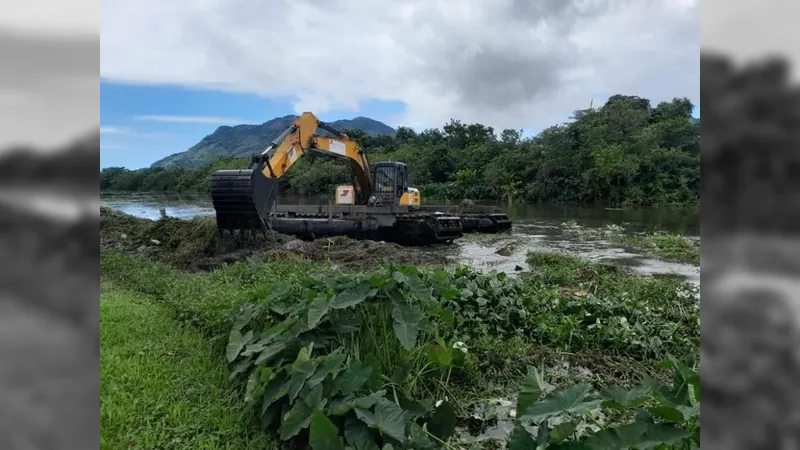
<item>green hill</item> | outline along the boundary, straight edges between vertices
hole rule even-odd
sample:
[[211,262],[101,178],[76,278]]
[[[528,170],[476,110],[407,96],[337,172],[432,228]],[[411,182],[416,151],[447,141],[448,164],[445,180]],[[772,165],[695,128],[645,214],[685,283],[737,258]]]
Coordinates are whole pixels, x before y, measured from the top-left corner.
[[[298,116],[289,115],[276,118],[259,125],[220,126],[215,132],[207,136],[188,150],[170,155],[152,164],[152,168],[162,167],[167,168],[197,168],[206,166],[221,158],[233,156],[248,156],[263,151],[269,143],[288,127]],[[349,120],[339,120],[329,123],[334,127],[341,130],[360,130],[371,136],[385,135],[392,136],[396,135],[396,130],[381,122],[365,117],[357,117]]]

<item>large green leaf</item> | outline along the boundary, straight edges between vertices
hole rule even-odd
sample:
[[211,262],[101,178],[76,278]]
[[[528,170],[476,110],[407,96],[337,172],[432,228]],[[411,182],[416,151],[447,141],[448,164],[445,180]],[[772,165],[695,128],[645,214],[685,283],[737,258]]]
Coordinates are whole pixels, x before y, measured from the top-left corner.
[[407,350],[413,349],[416,345],[420,324],[423,318],[422,310],[416,305],[403,304],[395,303],[392,311],[393,327],[395,334],[403,347]]
[[344,444],[342,439],[339,435],[339,430],[321,410],[314,410],[310,424],[309,446],[314,450],[344,450]]
[[530,366],[526,375],[522,382],[518,396],[516,410],[519,412],[525,411],[528,407],[537,401],[548,386],[539,372],[535,367]]
[[584,382],[566,389],[551,393],[541,400],[527,407],[520,415],[520,419],[527,421],[532,421],[537,423],[554,416],[565,413],[577,414],[584,413],[597,408],[601,405],[603,399],[596,399],[586,398],[592,387]]
[[229,380],[232,380],[249,369],[254,365],[252,357],[240,362],[235,366],[229,377]]
[[432,300],[432,289],[419,277],[415,275],[410,275],[407,279],[406,283],[412,295],[422,302],[428,302]]
[[247,381],[245,395],[244,399],[245,403],[251,403],[254,401],[253,394],[256,389],[259,385],[259,379],[257,371],[252,371]]
[[373,371],[372,367],[361,362],[355,362],[338,377],[337,379],[339,390],[343,395],[349,395],[360,389],[369,379]]
[[429,362],[439,368],[447,368],[451,366],[453,358],[451,350],[440,343],[432,343],[428,345],[427,356]]
[[247,305],[236,318],[234,323],[233,330],[240,330],[249,324],[253,316],[254,309],[254,305]]
[[330,309],[342,309],[355,306],[365,301],[372,293],[372,287],[367,283],[362,283],[354,287],[347,289],[339,293],[332,301],[330,305]]
[[239,355],[244,348],[246,344],[243,334],[238,330],[232,330],[229,335],[228,343],[226,349],[226,357],[229,362],[233,362]]
[[388,283],[381,288],[384,293],[392,303],[405,303],[408,301],[400,290],[396,282]]
[[506,448],[509,450],[537,450],[537,445],[534,439],[526,429],[521,425],[517,425],[512,432]]
[[268,408],[275,402],[284,396],[288,393],[288,376],[285,371],[280,371],[267,383],[262,396],[262,418],[266,413]]
[[283,418],[280,430],[280,436],[281,440],[288,440],[297,435],[303,429],[308,427],[312,419],[313,414],[315,410],[324,408],[326,401],[323,397],[323,393],[322,384],[315,388],[303,399],[295,403]]
[[689,432],[673,426],[641,422],[635,422],[631,424],[602,430],[589,438],[586,443],[590,448],[598,450],[614,450],[634,448],[641,450],[653,448],[663,444],[674,444],[689,436]]
[[338,349],[324,357],[313,375],[307,380],[306,385],[309,388],[313,388],[324,380],[329,375],[341,367],[346,358],[340,349]]
[[406,275],[401,272],[397,271],[392,272],[392,276],[398,284],[399,283],[406,283],[408,278]]
[[305,383],[316,371],[318,366],[322,361],[318,358],[316,359],[303,361],[296,365],[291,373],[288,385],[288,394],[289,402],[292,403],[303,387]]
[[557,425],[553,426],[550,432],[550,442],[557,443],[565,441],[570,438],[577,428],[578,423],[574,422],[564,422]]
[[360,408],[355,408],[356,416],[371,428],[378,430],[385,435],[390,437],[400,442],[405,441],[405,435],[406,423],[403,411],[398,405],[385,398],[381,398],[376,403],[373,411]]
[[330,330],[337,334],[342,334],[358,332],[361,328],[362,320],[360,316],[351,312],[352,311],[345,312],[340,310],[341,312],[330,317],[330,323],[331,321]]
[[348,445],[355,448],[355,450],[379,450],[378,446],[375,442],[376,434],[367,427],[365,423],[351,416],[346,419],[344,429],[344,434]]
[[652,391],[651,387],[646,384],[642,384],[629,390],[616,386],[605,388],[600,393],[600,395],[605,401],[603,405],[620,409],[628,408],[636,405],[642,402],[649,396]]
[[344,415],[351,410],[355,408],[367,409],[372,408],[379,399],[385,397],[386,391],[384,390],[380,390],[369,395],[356,398],[349,396],[339,398],[331,402],[329,406],[329,410],[330,414],[339,416]]
[[332,301],[326,294],[321,294],[312,301],[307,314],[307,326],[309,330],[314,329],[326,315],[330,308]]
[[659,406],[648,408],[648,412],[650,412],[651,416],[659,418],[666,421],[675,423],[679,424],[687,420],[683,412],[675,407],[663,405]]
[[277,343],[271,344],[262,350],[255,362],[256,366],[257,365],[267,362],[274,357],[282,352],[286,348],[287,344],[284,342],[275,342]]

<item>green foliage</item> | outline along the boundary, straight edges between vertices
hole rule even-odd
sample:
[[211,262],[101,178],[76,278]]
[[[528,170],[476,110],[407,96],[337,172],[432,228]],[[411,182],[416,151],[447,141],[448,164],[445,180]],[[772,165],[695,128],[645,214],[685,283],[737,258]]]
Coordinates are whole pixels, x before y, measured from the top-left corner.
[[[669,386],[647,377],[640,385],[629,390],[614,386],[605,388],[593,395],[591,385],[583,383],[543,395],[546,388],[536,370],[531,367],[531,373],[523,385],[523,392],[528,395],[525,403],[518,403],[516,425],[509,440],[508,450],[561,449],[593,450],[644,449],[700,449],[700,376],[697,370],[697,358],[695,354],[682,360],[670,356],[662,365],[673,369],[673,381]],[[622,415],[633,419],[610,425],[595,425],[594,431],[585,426],[586,420],[598,416],[598,412],[604,412],[605,416]],[[537,425],[535,435],[531,434],[528,427],[531,423]]]
[[[424,269],[394,265],[372,273],[342,273],[320,263],[294,262],[235,263],[208,274],[184,274],[141,258],[105,251],[100,261],[103,280],[113,279],[115,285],[150,294],[161,301],[182,323],[198,327],[209,336],[220,359],[230,361],[232,377],[254,419],[280,439],[303,448],[434,448],[451,445],[468,406],[480,402],[487,377],[497,377],[484,363],[500,353],[485,343],[507,351],[498,357],[535,355],[529,364],[549,364],[539,353],[544,348],[560,354],[589,354],[597,362],[622,357],[648,364],[669,354],[693,354],[700,336],[698,299],[679,295],[684,286],[679,280],[643,278],[614,267],[589,263],[563,255],[534,253],[528,257],[534,271],[512,278],[499,274],[481,274],[465,268]],[[546,432],[532,434],[519,427],[510,438],[509,446],[548,443],[553,448],[608,448],[607,442],[624,444],[642,442],[667,443],[681,431],[674,448],[692,448],[691,441],[696,437],[697,379],[692,365],[674,360],[666,364],[677,373],[669,386],[661,372],[634,385],[624,380],[625,388],[603,382],[586,385],[568,379],[555,381],[559,391],[545,381],[548,372],[531,369],[520,384],[517,408],[519,421],[547,422]],[[517,376],[508,361],[500,384]],[[624,365],[612,365],[610,378],[621,378]]]
[[[454,270],[424,270],[393,265],[387,272],[369,275],[309,276],[296,283],[278,285],[260,302],[243,304],[233,311],[225,357],[234,365],[233,376],[241,374],[248,379],[244,400],[259,413],[265,427],[277,427],[282,440],[291,440],[310,428],[310,445],[314,446],[313,422],[328,439],[320,439],[317,445],[339,445],[339,439],[354,447],[362,439],[378,447],[389,444],[397,448],[415,448],[417,438],[444,442],[455,430],[457,411],[449,402],[433,403],[458,389],[455,384],[460,372],[468,376],[474,369],[474,360],[456,344],[483,335],[525,335],[573,350],[581,346],[600,345],[629,354],[659,353],[665,349],[694,349],[681,325],[666,328],[676,339],[662,333],[663,343],[653,344],[651,324],[667,325],[657,309],[651,314],[621,297],[603,300],[591,294],[559,298],[540,295],[547,283],[510,279],[503,274],[480,275],[462,267]],[[599,408],[603,400],[587,399],[590,385],[579,385],[538,400],[544,390],[542,378],[535,370],[526,377],[518,403],[523,419],[540,422],[561,414],[580,415]],[[607,393],[619,405],[636,403],[631,393],[618,388]],[[554,435],[569,435],[566,424],[554,429]],[[654,409],[657,414],[675,414],[669,409]],[[414,427],[423,430],[415,439]],[[653,433],[666,430],[658,425]]]
[[[693,105],[686,99],[676,99],[652,107],[649,101],[638,97],[615,95],[601,108],[577,111],[570,123],[550,127],[534,137],[523,138],[521,131],[503,130],[498,137],[493,128],[479,124],[466,124],[453,120],[440,129],[430,129],[419,133],[407,128],[399,128],[394,136],[369,134],[358,130],[348,131],[370,154],[371,161],[396,160],[408,163],[413,182],[427,199],[501,199],[510,201],[621,205],[628,207],[695,204],[699,201],[700,171],[699,146],[699,121],[692,118]],[[100,189],[169,192],[206,192],[208,175],[216,166],[191,171],[152,169],[131,172],[118,168],[103,169]],[[307,158],[284,179],[282,185],[285,193],[305,196],[330,195],[335,184],[352,182],[348,165],[329,157]],[[247,166],[244,160],[228,159],[226,164],[240,162],[239,168]],[[224,139],[216,144],[222,148],[226,146]]]
[[[350,446],[372,448],[390,444],[397,448],[416,448],[420,440],[428,441],[428,433],[435,433],[438,439],[447,439],[455,429],[455,410],[449,405],[427,406],[414,400],[442,397],[446,392],[447,382],[453,370],[465,370],[464,360],[449,349],[439,334],[441,306],[432,296],[415,268],[399,267],[386,273],[369,276],[309,277],[294,285],[278,285],[262,302],[245,304],[236,310],[226,350],[227,361],[235,364],[233,375],[244,374],[248,378],[244,400],[259,412],[264,426],[277,426],[281,440],[289,440],[310,428],[309,445],[313,448],[341,447],[343,440]],[[421,425],[428,431],[420,433],[411,430]]]

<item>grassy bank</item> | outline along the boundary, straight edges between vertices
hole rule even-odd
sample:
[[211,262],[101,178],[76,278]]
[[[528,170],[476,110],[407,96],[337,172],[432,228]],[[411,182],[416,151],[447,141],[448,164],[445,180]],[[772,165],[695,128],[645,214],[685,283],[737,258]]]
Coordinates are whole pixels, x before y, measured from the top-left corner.
[[242,449],[270,449],[270,441],[263,435],[248,436],[251,428],[249,415],[238,407],[232,385],[228,380],[228,369],[222,360],[215,356],[214,346],[199,331],[185,328],[181,322],[174,319],[170,308],[143,294],[117,289],[111,284],[105,282],[100,302],[101,314],[101,449],[144,448]]
[[[687,443],[696,438],[696,399],[688,385],[696,385],[696,372],[673,359],[671,368],[658,364],[672,355],[695,355],[699,338],[699,304],[679,279],[639,277],[614,266],[591,264],[566,255],[530,254],[532,272],[514,279],[502,274],[481,274],[460,266],[422,268],[385,262],[370,266],[344,265],[333,259],[292,258],[265,251],[206,271],[186,271],[182,249],[198,245],[175,232],[170,245],[153,244],[158,250],[141,250],[141,246],[111,242],[117,229],[104,231],[107,238],[101,258],[101,278],[119,292],[149,299],[144,311],[125,306],[136,301],[105,302],[120,315],[117,344],[122,347],[124,334],[152,335],[147,340],[179,348],[181,340],[168,333],[192,333],[197,367],[205,363],[203,380],[193,380],[195,369],[174,377],[204,393],[198,397],[223,412],[234,403],[254,422],[226,419],[226,430],[241,429],[241,435],[230,434],[231,448],[248,448],[243,436],[261,436],[281,445],[320,448],[386,448],[457,448],[494,430],[502,441],[512,428],[510,448],[532,448],[528,444],[541,438],[555,445],[563,441],[598,443],[611,437]],[[158,392],[165,388],[160,374],[170,363],[166,350],[125,362],[142,373],[142,389]],[[196,423],[180,415],[179,399],[170,396],[165,420],[178,428]],[[171,318],[173,325],[136,331],[145,312]],[[126,439],[124,423],[106,439]],[[676,370],[679,376],[675,391],[658,383],[670,383]],[[233,376],[230,386],[218,375],[226,368]],[[131,411],[133,423],[150,413]],[[170,226],[197,229],[180,220]],[[202,448],[218,448],[210,436]],[[540,436],[529,424],[551,432]],[[150,238],[143,227],[136,240]],[[358,246],[362,243],[342,241],[342,246]],[[123,371],[107,380],[124,379]],[[502,411],[493,404],[512,405]],[[481,440],[480,447],[498,445]]]
[[573,220],[563,224],[566,232],[584,239],[605,239],[618,244],[632,248],[648,256],[665,261],[676,262],[696,265],[700,266],[700,245],[699,241],[692,240],[684,236],[670,234],[661,232],[651,233],[628,233],[622,226],[610,225],[600,229],[593,229],[582,227]]

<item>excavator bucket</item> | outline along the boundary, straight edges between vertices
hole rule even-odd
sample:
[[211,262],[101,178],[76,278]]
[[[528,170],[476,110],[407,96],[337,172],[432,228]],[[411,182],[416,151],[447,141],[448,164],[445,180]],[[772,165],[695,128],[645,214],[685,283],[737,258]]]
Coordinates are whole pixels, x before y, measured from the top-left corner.
[[275,203],[278,192],[278,180],[266,177],[260,170],[245,169],[241,170],[220,170],[211,174],[211,194],[218,227],[221,231],[263,231],[270,227],[269,214]]

